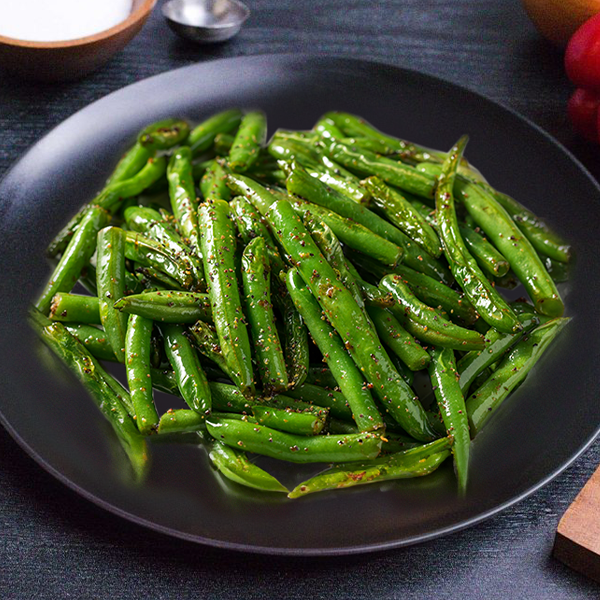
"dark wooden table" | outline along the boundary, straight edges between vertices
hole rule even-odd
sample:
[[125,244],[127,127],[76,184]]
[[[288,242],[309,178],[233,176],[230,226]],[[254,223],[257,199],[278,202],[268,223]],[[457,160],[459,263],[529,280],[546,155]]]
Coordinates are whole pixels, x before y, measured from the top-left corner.
[[[28,458],[0,427],[0,593],[1,599],[174,598],[401,598],[526,599],[600,598],[600,588],[549,557],[558,520],[600,460],[600,441],[547,487],[509,510],[469,530],[409,549],[338,559],[281,559],[230,553],[200,547],[152,533],[102,511],[63,486]],[[562,55],[538,37],[516,0],[337,0],[316,3],[309,0],[247,0],[253,13],[240,35],[227,44],[199,49],[172,36],[157,10],[137,39],[99,72],[75,84],[41,85],[16,81],[0,74],[0,176],[40,136],[88,103],[137,80],[197,61],[253,54],[297,52],[365,58],[420,70],[460,83],[520,112],[557,138],[599,178],[600,172],[599,150],[574,139],[566,120],[565,103],[571,88],[562,70]]]

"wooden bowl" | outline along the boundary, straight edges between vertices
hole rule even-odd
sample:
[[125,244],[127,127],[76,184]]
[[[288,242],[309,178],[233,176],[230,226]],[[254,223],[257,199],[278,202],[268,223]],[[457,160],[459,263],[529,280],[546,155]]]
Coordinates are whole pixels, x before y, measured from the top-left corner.
[[34,79],[40,81],[63,81],[77,79],[100,67],[119,51],[138,33],[150,14],[157,0],[133,0],[131,13],[126,19],[111,28],[90,36],[66,41],[52,42],[33,42],[0,36],[0,68],[28,79]]

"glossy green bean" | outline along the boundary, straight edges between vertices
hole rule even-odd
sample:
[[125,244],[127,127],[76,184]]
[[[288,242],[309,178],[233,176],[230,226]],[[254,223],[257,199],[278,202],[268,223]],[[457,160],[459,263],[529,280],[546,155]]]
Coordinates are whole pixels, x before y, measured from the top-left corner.
[[361,255],[350,253],[350,257],[364,272],[372,274],[374,277],[381,278],[391,273],[400,276],[417,298],[431,307],[445,311],[448,317],[452,319],[457,317],[468,325],[472,325],[478,320],[478,315],[468,299],[458,292],[438,281],[403,264],[399,264],[392,270]]
[[159,421],[158,413],[154,404],[150,366],[150,352],[153,324],[151,320],[130,314],[126,333],[125,346],[125,364],[128,383],[135,415],[136,424],[141,434],[149,434],[155,431]]
[[323,317],[322,309],[300,276],[298,270],[294,268],[288,272],[286,283],[295,305],[302,316],[314,341],[323,355],[340,388],[350,405],[354,419],[360,431],[369,431],[383,427],[383,422],[371,395],[365,384],[364,377],[347,351],[344,343]]
[[[347,421],[353,421],[353,413],[350,404],[342,392],[327,389],[321,385],[317,385],[308,383],[304,383],[293,390],[289,390],[286,394],[287,396],[321,407],[327,408],[333,417]],[[333,373],[331,372],[332,382],[337,389],[337,382],[333,377]],[[357,428],[356,432],[360,432]]]
[[114,304],[115,308],[127,314],[136,314],[158,322],[167,323],[194,323],[199,320],[212,322],[212,313],[210,303],[207,295],[198,293],[173,290],[159,290],[161,291],[149,292],[123,297]]
[[221,200],[216,200],[209,205],[203,204],[199,212],[200,229],[202,233],[201,242],[205,271],[209,284],[208,294],[210,299],[213,317],[222,353],[231,375],[244,394],[255,395],[251,357],[250,341],[241,304],[235,262],[235,233],[233,224],[229,218],[229,208],[227,203]]
[[486,344],[485,350],[469,352],[458,361],[457,368],[460,378],[459,383],[463,394],[466,395],[478,375],[491,365],[499,360],[508,349],[516,343],[539,322],[538,318],[533,314],[533,306],[531,312],[522,313],[517,315],[523,327],[522,331],[515,333],[503,333],[492,328],[485,334]]
[[79,225],[75,234],[71,237],[67,247],[36,303],[36,307],[44,314],[48,313],[54,295],[60,292],[70,292],[79,278],[82,270],[88,263],[96,247],[98,231],[104,227],[108,221],[108,213],[97,206],[88,210]]
[[104,331],[91,325],[74,323],[64,323],[66,329],[80,341],[91,355],[98,359],[102,360],[115,361],[116,359],[113,349],[108,340]]
[[220,133],[231,133],[239,127],[243,114],[239,109],[229,109],[213,115],[195,127],[190,133],[187,142],[191,149],[194,157],[209,149],[213,145],[216,135]]
[[[188,264],[180,262],[164,245],[136,232],[125,231],[125,255],[128,259],[139,263],[145,267],[165,273],[170,279],[176,281],[183,289],[193,290],[200,287],[200,283],[195,277]],[[169,284],[169,280],[165,280],[165,284]]]
[[197,354],[184,332],[184,328],[180,325],[170,324],[161,326],[164,339],[164,347],[167,358],[173,369],[176,377],[179,390],[187,405],[203,417],[211,413],[212,401],[212,396],[208,381]]
[[100,324],[99,302],[98,297],[67,293],[57,293],[52,299],[49,316],[51,320],[57,321],[81,323]]
[[196,346],[200,352],[202,354],[215,363],[222,372],[234,382],[237,376],[232,372],[223,355],[218,336],[215,327],[201,321],[198,321],[188,330],[193,339]]
[[339,141],[325,141],[323,145],[327,156],[351,170],[366,176],[375,175],[387,183],[418,196],[426,198],[432,198],[436,182],[434,178],[409,165],[381,156],[363,148],[347,146]]
[[477,332],[458,326],[443,318],[437,310],[419,301],[399,275],[389,275],[383,278],[380,285],[383,289],[392,293],[398,304],[390,309],[405,329],[415,337],[423,342],[437,346],[453,348],[459,350],[482,350],[485,345],[484,337]]
[[181,234],[188,242],[193,254],[197,255],[200,249],[198,230],[197,209],[198,204],[193,174],[192,159],[192,153],[189,147],[185,146],[177,149],[171,156],[167,170],[167,178],[169,182],[169,190],[170,204]]
[[492,277],[502,277],[507,274],[510,268],[510,264],[498,250],[491,244],[487,240],[487,239],[472,229],[459,225],[459,231],[467,249],[476,260],[482,270]]
[[297,463],[306,463],[340,461],[358,461],[375,457],[379,454],[382,441],[378,435],[366,433],[347,435],[307,436],[293,435],[243,421],[227,419],[209,419],[207,421],[207,429],[213,437],[229,446],[275,458]]
[[346,197],[329,189],[326,185],[312,177],[297,164],[292,163],[292,170],[286,182],[288,192],[328,209],[342,216],[353,220],[369,229],[374,233],[400,247],[404,250],[403,262],[411,267],[429,275],[437,280],[447,283],[451,283],[450,271],[438,261],[432,257],[396,227],[362,205],[357,204]]
[[116,165],[114,170],[108,178],[105,185],[108,186],[130,178],[137,174],[144,166],[152,155],[152,150],[145,147],[137,141],[122,157]]
[[287,493],[288,491],[277,479],[259,467],[248,460],[245,454],[217,441],[215,441],[208,456],[213,464],[220,473],[227,478],[241,485],[267,492],[282,492]]
[[128,327],[127,315],[122,314],[114,308],[114,303],[125,295],[125,254],[124,249],[125,245],[123,229],[115,227],[106,227],[99,232],[97,238],[97,265],[96,270],[100,320],[118,361],[123,363],[125,359],[125,340]]
[[352,220],[341,216],[334,212],[312,203],[297,200],[292,202],[293,209],[304,218],[309,214],[322,221],[328,225],[339,240],[346,245],[371,257],[387,265],[394,266],[402,259],[404,253],[402,248],[377,235],[367,228]]
[[247,245],[242,254],[241,271],[241,276],[245,299],[246,313],[249,322],[253,346],[256,353],[256,362],[264,389],[269,393],[284,391],[288,386],[288,380],[285,360],[275,321],[271,300],[270,269],[266,249],[266,245],[263,238],[255,238]]
[[570,320],[566,318],[557,318],[544,323],[523,337],[506,355],[487,380],[472,394],[468,398],[466,404],[469,420],[471,435],[474,436],[478,434],[493,414],[512,391],[523,382],[528,374],[557,335]]
[[371,385],[385,407],[411,435],[417,439],[429,440],[432,434],[425,420],[422,408],[411,389],[400,377],[369,323],[349,291],[337,281],[337,277],[333,269],[327,262],[288,202],[283,199],[271,205],[267,218],[300,275],[324,309],[326,316],[340,336],[366,380]]
[[414,337],[404,329],[390,311],[373,306],[369,306],[367,310],[376,328],[381,341],[392,350],[411,371],[418,371],[428,367],[430,361],[430,356],[416,341]]
[[228,164],[234,172],[243,172],[248,170],[257,160],[261,146],[266,142],[267,122],[264,113],[257,111],[251,111],[244,115],[241,121],[229,153]]
[[229,201],[231,197],[231,193],[226,184],[226,177],[227,171],[218,160],[213,160],[200,181],[200,188],[203,198],[208,201],[217,200],[215,199]]
[[138,136],[138,143],[147,149],[152,151],[161,150],[166,150],[184,142],[188,138],[190,131],[189,125],[186,121],[176,118],[171,118],[153,123],[142,130]]
[[191,270],[196,281],[203,285],[204,277],[202,262],[189,245],[184,241],[176,230],[163,218],[159,212],[151,208],[136,205],[127,208],[124,212],[124,216],[128,229],[139,233],[161,244],[174,258]]
[[366,179],[361,183],[370,191],[372,202],[384,213],[388,220],[435,258],[441,256],[441,246],[438,236],[422,215],[397,191],[387,186],[377,177],[372,176]]
[[437,469],[450,454],[448,439],[442,439],[416,448],[388,455],[358,464],[347,464],[337,465],[300,484],[290,492],[289,497],[294,498],[321,491],[344,488],[396,479],[404,479],[428,475]]
[[572,247],[557,234],[540,218],[513,198],[496,190],[487,184],[480,182],[476,183],[493,196],[512,218],[538,253],[548,256],[554,260],[563,263],[569,262],[572,255]]
[[148,453],[146,443],[143,436],[141,436],[122,401],[109,383],[111,377],[75,337],[69,333],[61,323],[48,320],[41,313],[32,311],[30,321],[43,342],[59,357],[74,374],[92,398],[99,409],[112,426],[123,449],[128,457],[136,478],[141,480],[148,469]]
[[328,413],[326,408],[311,407],[300,411],[289,408],[278,408],[265,405],[252,405],[252,413],[257,422],[262,425],[281,431],[292,433],[296,435],[318,435],[324,428]]
[[468,251],[460,234],[454,199],[454,184],[456,177],[456,171],[468,139],[464,135],[452,149],[443,165],[436,191],[436,220],[445,255],[455,279],[479,314],[489,325],[501,331],[509,333],[518,329],[520,325],[516,316],[508,304],[496,290],[482,272],[477,263]]
[[458,483],[459,493],[464,494],[467,487],[469,467],[470,445],[469,426],[463,393],[460,388],[453,349],[446,348],[433,348],[432,353],[432,360],[429,367],[429,373],[438,406],[448,435],[453,440],[452,451]]

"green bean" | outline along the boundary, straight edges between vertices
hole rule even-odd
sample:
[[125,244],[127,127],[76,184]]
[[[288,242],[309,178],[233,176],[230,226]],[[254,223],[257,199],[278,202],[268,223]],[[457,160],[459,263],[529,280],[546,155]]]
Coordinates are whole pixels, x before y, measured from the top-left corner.
[[114,304],[115,308],[127,314],[136,314],[158,322],[167,323],[194,323],[199,320],[211,322],[212,318],[210,303],[206,294],[173,290],[163,290],[151,292],[123,297]]
[[161,150],[166,150],[184,142],[191,131],[187,122],[181,119],[174,118],[170,118],[152,124],[142,130],[138,136],[138,143],[147,149],[152,151]]
[[425,198],[432,198],[435,186],[435,179],[411,166],[388,158],[383,157],[363,148],[347,146],[337,141],[327,141],[323,143],[325,154],[335,161],[352,170],[366,176],[376,175],[384,181],[403,190]]
[[440,240],[432,228],[417,210],[397,191],[387,186],[377,177],[369,177],[361,183],[371,192],[372,201],[385,214],[388,219],[432,256],[438,258],[441,254]]
[[346,260],[341,246],[338,239],[326,223],[312,217],[309,212],[304,222],[313,239],[325,258],[334,269],[343,285],[351,292],[356,302],[369,321],[364,304],[363,296],[356,280],[349,270],[346,265]]
[[215,327],[201,321],[197,321],[189,330],[196,346],[202,354],[214,362],[224,374],[235,382],[236,376],[232,371],[224,358]]
[[[306,164],[306,169],[309,174],[318,179],[331,188],[346,196],[357,203],[368,203],[370,198],[370,193],[360,185],[358,178],[351,179],[338,174],[339,171],[319,165],[312,166]],[[320,160],[325,160],[332,162],[328,157],[324,157]]]
[[393,269],[389,269],[361,255],[350,253],[351,259],[364,271],[371,274],[375,277],[381,278],[391,273],[400,276],[417,298],[426,304],[435,308],[440,308],[447,313],[449,319],[457,317],[469,325],[476,323],[478,316],[468,299],[454,290],[440,282],[403,264],[399,264]]
[[306,463],[340,461],[358,461],[375,457],[379,454],[382,442],[379,436],[367,433],[350,435],[302,436],[294,435],[239,420],[207,418],[207,429],[213,437],[229,446],[275,458],[298,463]]
[[392,313],[387,310],[379,308],[370,305],[367,310],[376,328],[381,341],[391,349],[411,371],[418,371],[428,367],[430,360],[430,356],[416,341],[413,336],[400,325]]
[[464,135],[452,149],[443,165],[436,191],[436,220],[445,255],[450,265],[451,270],[457,282],[482,318],[492,327],[507,333],[517,330],[520,326],[515,314],[481,271],[475,260],[468,251],[460,234],[455,208],[453,192],[457,166],[462,156],[468,138]]
[[300,484],[287,495],[291,498],[295,498],[321,491],[344,488],[396,479],[403,479],[428,475],[437,469],[450,454],[448,439],[442,439],[416,448],[388,455],[358,464],[340,464],[329,469]]
[[565,318],[555,318],[539,326],[530,333],[524,336],[502,360],[496,369],[485,383],[478,388],[475,393],[470,395],[466,403],[472,437],[478,434],[491,416],[511,392],[520,385],[556,336],[571,319]]
[[185,433],[203,431],[206,427],[205,416],[194,410],[188,409],[170,409],[161,415],[157,429],[159,436],[177,433]]
[[64,323],[66,329],[81,342],[89,353],[96,358],[102,360],[115,361],[116,359],[113,349],[108,340],[104,331],[88,324]]
[[164,337],[164,349],[170,363],[173,368],[181,395],[190,408],[196,411],[203,417],[211,412],[211,394],[206,375],[200,363],[197,353],[184,333],[184,328],[179,325],[170,324],[161,326]]
[[387,308],[393,306],[395,302],[391,294],[385,293],[379,288],[365,281],[360,275],[354,266],[349,260],[345,260],[345,265],[348,272],[349,272],[361,293],[366,303],[383,308]]
[[203,176],[200,183],[200,189],[205,200],[210,201],[217,199],[228,201],[231,197],[231,193],[226,184],[226,177],[227,171],[217,160],[213,160]]
[[152,155],[152,151],[137,142],[121,157],[114,170],[105,183],[108,186],[130,178],[137,174],[144,166]]
[[350,351],[356,363],[385,406],[398,421],[414,438],[427,440],[430,434],[422,409],[412,391],[399,376],[369,323],[347,289],[338,282],[333,268],[329,265],[287,201],[279,200],[270,207],[268,219],[302,278],[323,307],[328,319],[340,335],[345,345]]
[[139,433],[137,429],[121,399],[109,384],[110,376],[74,336],[69,333],[60,322],[52,322],[39,313],[31,312],[30,319],[36,331],[43,341],[69,368],[82,384],[113,428],[122,447],[128,457],[136,478],[141,479],[144,475],[148,466],[148,454],[145,440]]
[[363,119],[354,115],[345,112],[333,111],[325,114],[324,118],[335,124],[345,135],[356,136],[358,141],[364,141],[365,139],[379,144],[372,150],[380,155],[382,149],[392,150],[404,157],[418,157],[422,160],[430,160],[434,159],[442,163],[445,157],[445,153],[429,149],[383,133],[368,123]]
[[363,376],[347,351],[343,342],[331,326],[323,318],[323,314],[320,306],[300,276],[297,269],[293,268],[288,273],[286,283],[295,305],[305,321],[313,339],[322,353],[339,386],[350,405],[355,422],[361,431],[369,431],[383,427],[383,422],[369,391],[366,387]]
[[393,352],[390,355],[390,359],[391,359],[396,369],[402,378],[408,385],[412,387],[414,380],[414,374],[412,370],[398,357],[398,355]]
[[469,426],[463,393],[460,388],[453,349],[446,348],[433,348],[432,353],[432,360],[429,367],[429,373],[437,402],[448,436],[453,439],[452,451],[454,458],[455,469],[458,481],[459,493],[464,494],[467,486],[470,449],[470,443]]
[[204,276],[202,262],[193,252],[190,247],[172,227],[169,223],[164,220],[159,212],[151,208],[139,206],[131,206],[124,211],[124,216],[128,229],[139,233],[163,245],[173,258],[185,265],[191,270],[196,281],[203,285]]
[[150,434],[156,429],[159,419],[153,399],[150,366],[150,342],[153,325],[152,321],[136,315],[131,315],[128,320],[127,333],[125,341],[125,363],[128,383],[132,402],[135,413],[136,424],[141,434]]
[[103,208],[110,213],[114,213],[120,206],[123,200],[139,194],[162,176],[166,169],[166,159],[162,157],[155,158],[151,157],[143,168],[131,178],[116,182],[106,187],[91,201],[76,213],[57,235],[48,248],[47,253],[52,258],[65,250],[84,217],[95,207]]
[[284,348],[288,380],[290,387],[298,385],[304,381],[308,367],[309,353],[307,332],[300,316],[294,306],[284,284],[279,278],[279,273],[286,270],[286,266],[273,239],[269,230],[262,220],[261,216],[251,204],[244,197],[236,197],[230,204],[230,208],[235,215],[237,226],[243,241],[247,244],[254,238],[259,237],[263,239],[268,253],[272,276],[271,283],[273,289],[272,300],[281,317]]
[[459,226],[459,231],[467,249],[476,260],[482,270],[492,277],[502,277],[507,274],[510,268],[510,264],[499,251],[482,236],[477,232],[467,227]]
[[345,218],[316,204],[297,200],[291,204],[298,214],[305,218],[308,213],[327,224],[336,236],[346,245],[388,265],[394,266],[402,259],[403,249],[374,233],[369,229],[350,219]]
[[306,379],[306,383],[315,384],[323,387],[332,389],[337,388],[337,382],[331,371],[327,366],[319,365],[310,365],[308,371]]
[[246,247],[242,255],[242,263],[241,274],[246,306],[246,312],[250,326],[252,336],[253,346],[256,353],[256,361],[264,389],[268,392],[280,392],[288,387],[288,381],[285,360],[275,322],[271,301],[270,278],[270,268],[263,238],[255,238]]
[[567,282],[570,279],[572,266],[572,262],[568,263],[560,262],[553,259],[540,253],[538,253],[541,260],[548,273],[551,277],[555,284]]
[[[537,311],[552,317],[560,316],[564,310],[564,305],[554,283],[545,268],[534,248],[499,202],[482,187],[463,178],[457,178],[454,187],[455,196],[461,199],[470,216],[508,261],[534,303]],[[423,164],[418,167],[433,173],[439,166]]]
[[197,254],[199,250],[199,245],[197,211],[197,200],[193,175],[192,154],[189,147],[181,147],[171,155],[167,170],[167,178],[169,182],[169,189],[170,205],[183,237],[188,240],[193,254]]
[[124,233],[122,229],[115,227],[106,227],[99,232],[97,238],[97,282],[100,320],[118,361],[123,363],[125,359],[125,340],[128,327],[127,322],[127,316],[114,309],[114,303],[125,295],[125,272]]
[[96,247],[96,239],[98,231],[104,227],[108,220],[108,213],[99,207],[94,207],[85,214],[76,232],[70,240],[65,251],[36,303],[36,307],[44,314],[48,313],[54,295],[60,292],[70,292],[77,281],[83,268],[87,265]]
[[237,129],[241,121],[243,115],[239,109],[230,109],[213,115],[195,127],[189,134],[188,143],[192,150],[193,155],[196,156],[207,150],[213,145],[216,135],[220,133],[230,133]]
[[56,321],[83,323],[100,324],[99,302],[98,297],[67,293],[57,293],[52,299],[49,316],[51,320]]
[[215,136],[214,141],[214,150],[217,156],[224,157],[228,155],[234,140],[236,137],[227,133],[220,133]]
[[381,284],[382,288],[392,293],[398,303],[390,309],[405,329],[415,337],[423,342],[437,346],[451,348],[459,350],[480,350],[484,348],[485,341],[482,335],[474,331],[460,327],[443,318],[435,309],[419,301],[399,275],[388,275],[382,279]]
[[209,295],[213,317],[222,353],[231,375],[244,394],[255,395],[251,358],[250,342],[239,295],[235,261],[235,249],[236,245],[234,227],[229,218],[229,208],[227,203],[221,200],[215,200],[211,205],[202,205],[199,212],[199,220],[202,233],[201,242],[205,270],[209,283]]
[[270,206],[277,198],[263,186],[249,177],[235,173],[227,174],[226,182],[229,188],[236,194],[242,195],[252,203],[264,217],[268,211]]
[[[290,397],[321,407],[327,408],[332,416],[336,418],[348,421],[353,420],[353,413],[349,403],[345,396],[340,392],[330,390],[318,385],[304,383],[293,390],[289,390],[286,394]],[[337,388],[337,382],[334,378],[333,382]]]
[[300,435],[317,435],[322,431],[326,421],[328,413],[327,408],[321,408],[313,407],[299,411],[289,408],[278,408],[265,405],[252,405],[252,414],[259,424],[270,427],[277,430]]
[[[467,249],[475,259],[483,271],[487,272],[488,275],[495,277],[503,277],[508,271],[510,267],[509,263],[499,251],[484,237],[475,229],[476,226],[471,227],[470,224],[463,225],[459,223],[459,231]],[[411,199],[410,203],[427,221],[431,225],[437,229],[437,224],[435,220],[435,210],[423,203],[418,199]]]
[[485,334],[486,342],[486,346],[485,350],[469,352],[458,361],[457,368],[460,375],[460,385],[462,393],[466,395],[477,376],[488,367],[500,359],[504,353],[538,323],[538,319],[533,312],[533,306],[531,311],[517,315],[523,327],[522,331],[515,334],[502,333],[492,328]]
[[362,205],[357,204],[346,197],[329,189],[326,185],[312,177],[298,165],[292,163],[292,170],[287,180],[286,185],[288,192],[328,209],[342,216],[353,220],[369,229],[374,233],[400,247],[404,250],[403,262],[411,267],[427,274],[436,279],[451,284],[450,271],[427,253],[397,228]]
[[313,129],[319,136],[319,137],[333,139],[341,139],[344,135],[340,128],[336,125],[334,121],[326,115],[322,116],[314,126]]
[[209,454],[210,459],[219,472],[227,478],[241,485],[267,492],[283,492],[287,493],[289,491],[278,480],[268,473],[248,460],[245,454],[227,446],[217,441],[216,440]]
[[176,280],[172,277],[168,275],[155,266],[141,265],[140,263],[133,261],[135,273],[141,277],[144,287],[155,289],[168,289],[180,291],[183,291],[183,286]]
[[548,256],[558,262],[566,263],[571,259],[572,251],[571,246],[550,229],[546,223],[538,217],[534,213],[506,194],[499,192],[485,183],[477,182],[479,186],[492,195],[512,218],[538,253]]
[[161,271],[170,278],[164,281],[167,286],[170,281],[174,281],[180,286],[185,289],[196,289],[200,284],[187,264],[183,263],[176,259],[173,255],[164,245],[138,233],[127,231],[125,233],[125,257],[139,263],[145,267],[150,269],[151,276],[156,277],[152,270]]
[[265,143],[267,130],[267,122],[264,113],[257,111],[247,112],[242,119],[230,150],[228,160],[229,165],[233,171],[238,172],[246,171],[258,158],[260,147]]
[[278,161],[288,161],[296,159],[302,164],[306,166],[310,165],[317,166],[319,159],[319,155],[316,149],[304,140],[291,139],[280,135],[279,132],[276,132],[270,142],[267,148],[270,155]]

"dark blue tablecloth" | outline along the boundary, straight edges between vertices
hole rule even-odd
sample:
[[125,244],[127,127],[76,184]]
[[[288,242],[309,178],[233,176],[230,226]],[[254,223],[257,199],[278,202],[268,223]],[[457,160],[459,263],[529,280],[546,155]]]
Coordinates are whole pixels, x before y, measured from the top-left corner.
[[[0,599],[168,598],[400,598],[525,599],[600,598],[600,587],[558,563],[550,555],[557,522],[600,460],[599,441],[566,472],[527,500],[476,527],[420,546],[383,553],[334,559],[282,559],[231,553],[200,547],[152,533],[102,511],[60,484],[26,456],[4,430],[0,428]],[[139,36],[103,69],[78,83],[45,85],[21,82],[0,74],[0,176],[39,136],[88,103],[137,80],[190,63],[224,57],[293,51],[361,58],[385,62],[438,75],[478,91],[520,112],[559,139],[598,177],[600,173],[599,150],[575,139],[566,120],[565,104],[571,88],[563,72],[561,53],[540,39],[516,0],[330,0],[326,4],[302,0],[247,0],[253,14],[238,37],[228,43],[211,47],[195,47],[172,36],[157,9]]]

